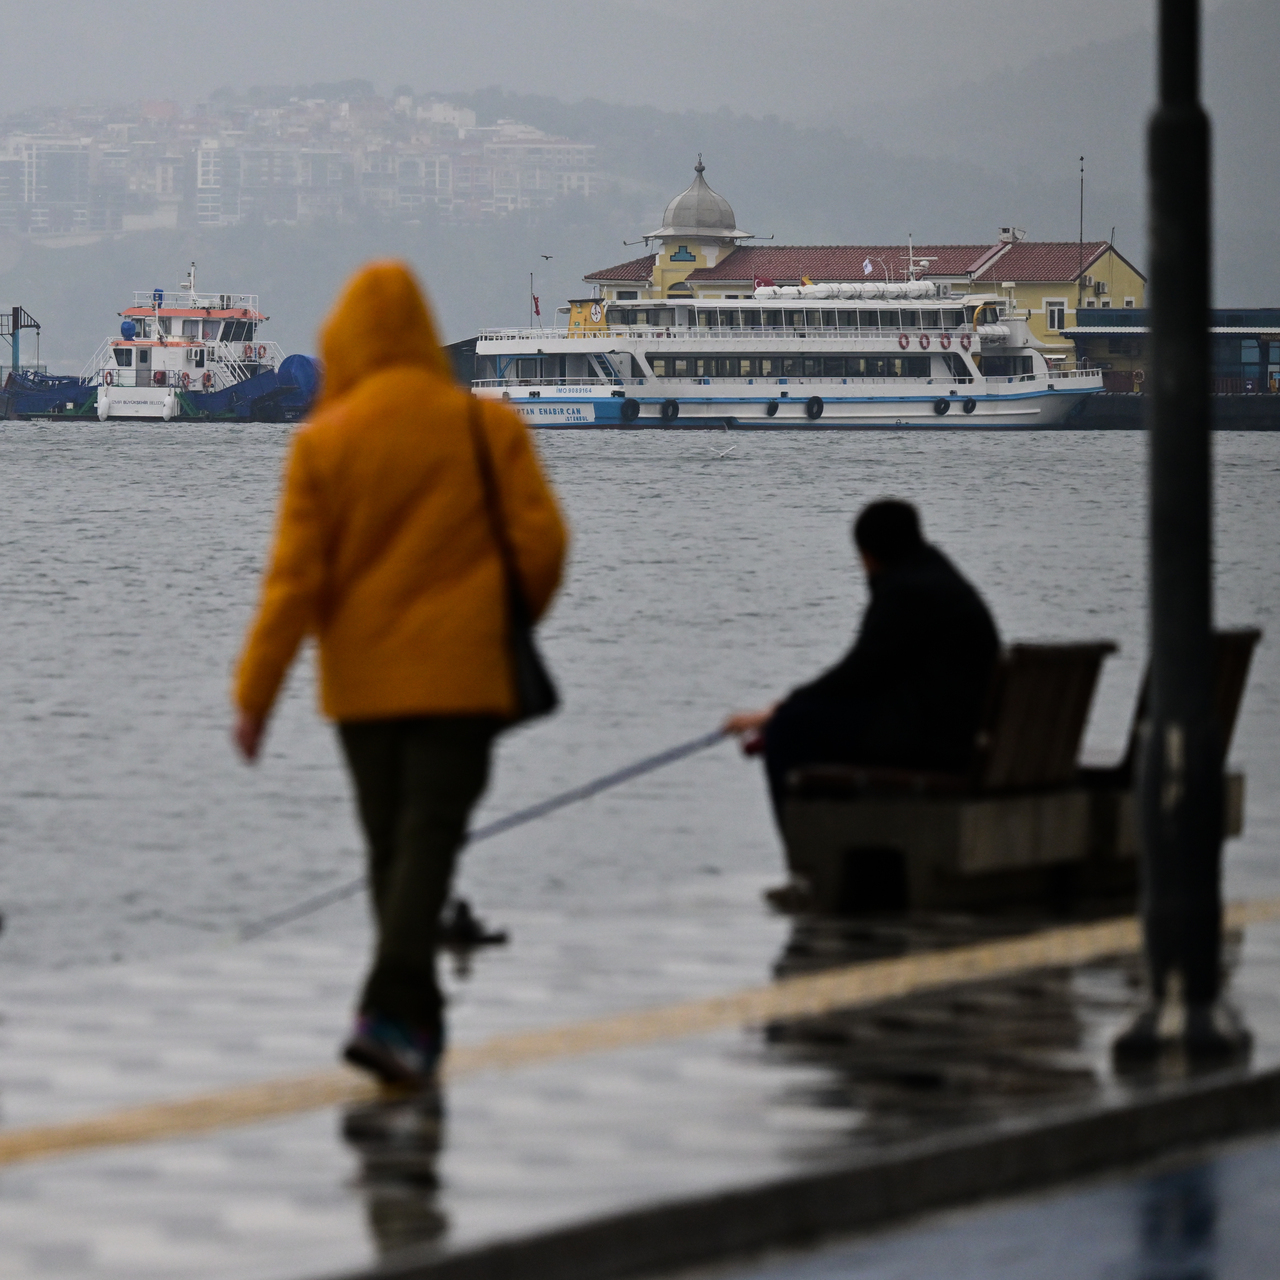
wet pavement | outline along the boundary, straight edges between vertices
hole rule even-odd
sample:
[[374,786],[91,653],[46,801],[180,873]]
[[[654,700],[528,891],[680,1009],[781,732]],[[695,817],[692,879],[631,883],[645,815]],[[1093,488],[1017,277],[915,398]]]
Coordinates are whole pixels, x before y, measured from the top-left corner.
[[1272,1136],[1225,1145],[1196,1159],[1168,1161],[1132,1176],[1103,1178],[1045,1194],[934,1215],[895,1230],[866,1234],[811,1251],[780,1254],[739,1265],[683,1273],[681,1280],[845,1280],[1211,1280],[1260,1280],[1277,1274],[1280,1245],[1280,1139]]
[[[0,1275],[7,1277],[222,1277],[286,1280],[352,1271],[412,1245],[454,1251],[621,1211],[829,1168],[862,1154],[979,1124],[1010,1124],[1069,1105],[1116,1106],[1145,1089],[1114,1078],[1106,1050],[1141,995],[1136,962],[1131,958],[1026,973],[758,1027],[711,1030],[661,1042],[461,1076],[434,1102],[329,1108],[209,1133],[0,1166]],[[0,1095],[4,1130],[79,1118],[133,1105],[323,1068],[332,1063],[368,940],[356,911],[337,912],[328,937],[281,937],[158,961],[16,977],[0,1003]],[[511,929],[512,945],[474,955],[468,975],[451,974],[453,1036],[459,1046],[510,1032],[723,994],[781,975],[998,937],[1049,921],[929,917],[908,921],[790,922],[761,908],[757,877],[722,877],[582,918],[508,911],[491,922]],[[1233,992],[1257,1035],[1256,1066],[1280,1063],[1280,924],[1258,924],[1235,941]]]

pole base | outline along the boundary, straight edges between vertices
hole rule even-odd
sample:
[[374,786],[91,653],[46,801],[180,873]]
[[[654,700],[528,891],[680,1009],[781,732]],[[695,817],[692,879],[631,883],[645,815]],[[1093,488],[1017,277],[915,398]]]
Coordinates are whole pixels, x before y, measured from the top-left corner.
[[1167,1001],[1162,1005],[1154,1005],[1143,1011],[1112,1045],[1113,1062],[1118,1070],[1150,1065],[1168,1056],[1179,1056],[1193,1066],[1226,1065],[1246,1061],[1251,1051],[1253,1038],[1234,1010],[1223,1002],[1182,1006]]

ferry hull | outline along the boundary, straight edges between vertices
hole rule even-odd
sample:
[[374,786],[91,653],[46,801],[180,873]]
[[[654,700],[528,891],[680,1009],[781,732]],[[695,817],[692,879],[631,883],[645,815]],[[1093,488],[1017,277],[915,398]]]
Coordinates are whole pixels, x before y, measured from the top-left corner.
[[[477,396],[506,400],[520,412],[530,426],[552,429],[597,428],[678,429],[731,427],[757,430],[878,428],[955,429],[1048,428],[1066,426],[1092,389],[1063,391],[1044,388],[1015,393],[967,395],[957,392],[927,396],[861,397],[837,394],[840,389],[815,384],[795,386],[767,398],[707,396],[705,386],[664,387],[664,396],[624,395],[575,395],[570,387],[561,395],[553,388],[478,388]],[[813,396],[822,402],[818,414],[810,404]]]

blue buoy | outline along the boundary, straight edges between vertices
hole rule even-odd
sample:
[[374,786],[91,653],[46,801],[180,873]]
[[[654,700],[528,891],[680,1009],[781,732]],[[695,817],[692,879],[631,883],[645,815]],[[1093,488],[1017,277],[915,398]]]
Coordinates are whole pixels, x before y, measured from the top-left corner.
[[121,324],[120,329],[121,334],[124,340],[131,341],[135,338],[137,331],[137,327],[132,319],[124,319]]

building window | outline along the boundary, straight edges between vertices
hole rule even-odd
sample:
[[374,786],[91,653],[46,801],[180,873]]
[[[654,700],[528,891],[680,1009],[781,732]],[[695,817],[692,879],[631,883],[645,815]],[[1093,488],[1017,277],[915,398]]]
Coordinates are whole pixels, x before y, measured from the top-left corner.
[[1049,330],[1060,330],[1066,327],[1066,301],[1062,299],[1045,299],[1046,325]]
[[627,300],[638,300],[638,291],[634,290],[618,290],[615,295],[618,301]]
[[1101,309],[1111,309],[1111,304],[1110,300],[1103,300],[1101,303]]
[[1125,297],[1123,303],[1124,308],[1131,309],[1135,308],[1136,300],[1134,297]]
[[677,250],[670,255],[670,260],[678,262],[681,261],[689,262],[696,261],[696,256],[690,252],[687,245],[680,245]]
[[1086,309],[1095,309],[1097,304],[1095,300],[1091,298],[1092,299],[1087,300],[1086,305]]

